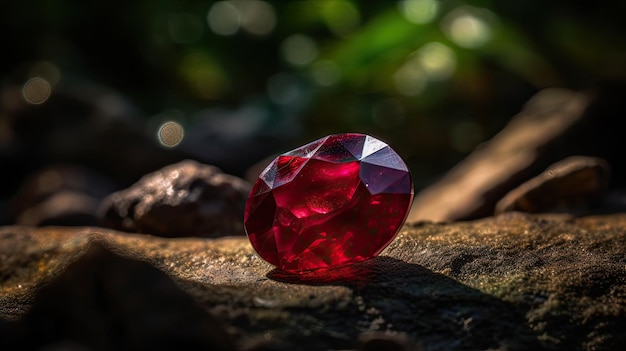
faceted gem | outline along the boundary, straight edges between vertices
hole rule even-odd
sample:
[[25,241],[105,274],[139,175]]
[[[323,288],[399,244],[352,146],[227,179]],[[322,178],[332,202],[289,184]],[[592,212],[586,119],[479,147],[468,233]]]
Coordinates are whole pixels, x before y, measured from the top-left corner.
[[271,162],[261,174],[251,190],[245,208],[244,223],[247,234],[253,247],[264,260],[285,271],[296,272],[340,266],[368,259],[376,256],[391,242],[406,219],[413,197],[413,186],[409,170],[398,154],[382,141],[364,134],[349,133],[332,135],[320,139],[279,156]]

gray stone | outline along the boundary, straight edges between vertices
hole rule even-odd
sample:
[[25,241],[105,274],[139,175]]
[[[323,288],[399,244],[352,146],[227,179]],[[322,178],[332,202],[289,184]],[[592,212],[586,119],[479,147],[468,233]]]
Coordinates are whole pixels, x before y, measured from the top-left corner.
[[99,211],[103,226],[124,231],[148,233],[161,236],[203,236],[244,235],[242,222],[244,207],[250,188],[249,183],[237,177],[222,173],[218,168],[193,161],[187,160],[163,168],[142,178],[130,188],[114,193],[104,199]]
[[52,228],[4,227],[0,231],[0,318],[18,321],[27,314],[41,287],[56,280],[69,265],[84,255],[92,245],[99,243],[119,256],[148,263],[164,272],[221,323],[241,349],[284,350],[367,349],[369,342],[395,345],[398,349],[451,350],[617,350],[626,348],[626,259],[626,214],[576,218],[565,215],[532,215],[511,212],[477,221],[444,224],[425,223],[405,227],[381,256],[365,262],[328,271],[315,271],[298,277],[278,271],[255,255],[247,239],[242,237],[165,239],[146,235],[122,233],[100,228]]

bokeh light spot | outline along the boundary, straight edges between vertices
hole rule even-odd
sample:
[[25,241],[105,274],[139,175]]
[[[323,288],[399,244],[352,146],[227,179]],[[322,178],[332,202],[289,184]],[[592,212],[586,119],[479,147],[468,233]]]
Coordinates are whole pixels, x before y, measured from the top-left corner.
[[491,28],[488,22],[488,14],[487,10],[479,9],[467,6],[461,6],[451,11],[444,19],[442,23],[444,32],[457,45],[464,48],[477,48],[486,44],[491,38],[492,33]]
[[52,90],[52,86],[48,81],[43,78],[39,77],[35,77],[28,80],[24,85],[22,91],[22,95],[26,102],[34,105],[38,105],[44,103],[50,97]]
[[310,37],[299,34],[295,34],[286,38],[281,45],[281,52],[285,60],[289,63],[295,66],[304,66],[313,62],[316,58],[318,54],[318,49],[316,44]]
[[337,36],[345,36],[357,28],[360,22],[360,14],[358,9],[350,2],[342,0],[328,0],[323,2],[322,13],[322,17],[328,28]]
[[160,126],[157,135],[159,141],[163,146],[170,147],[174,147],[180,144],[184,137],[184,129],[181,124],[173,121],[167,121]]
[[241,15],[239,11],[231,2],[225,1],[218,1],[213,4],[207,16],[208,25],[213,32],[217,34],[227,36],[235,34],[239,30],[241,23]]
[[249,33],[255,35],[266,35],[272,32],[276,24],[276,16],[275,11],[272,5],[264,1],[256,0],[236,0],[231,2],[238,12],[240,20],[240,24],[243,29]]
[[222,67],[210,56],[206,53],[201,51],[196,51],[188,54],[183,57],[179,67],[181,77],[185,82],[192,93],[199,98],[209,100],[216,99],[224,95],[230,87],[230,82]]
[[339,81],[341,77],[341,70],[337,64],[332,61],[328,60],[321,60],[314,63],[311,68],[311,72],[313,80],[320,86],[329,86],[333,85]]
[[437,42],[431,42],[424,45],[419,49],[409,55],[406,61],[392,76],[397,90],[403,95],[412,96],[418,95],[424,91],[429,81],[442,81],[448,79],[455,71],[457,62],[455,52],[444,44]]
[[418,95],[424,91],[427,85],[427,78],[419,65],[412,61],[409,61],[398,69],[393,75],[393,79],[397,90],[402,94],[408,96],[414,96]]
[[425,24],[430,22],[434,19],[438,12],[439,6],[438,2],[431,0],[407,0],[398,2],[398,6],[401,13],[408,21],[417,24]]
[[416,57],[423,71],[431,81],[439,81],[447,79],[453,74],[456,68],[456,56],[453,50],[441,43],[437,42],[431,42],[423,46],[417,51],[417,55]]

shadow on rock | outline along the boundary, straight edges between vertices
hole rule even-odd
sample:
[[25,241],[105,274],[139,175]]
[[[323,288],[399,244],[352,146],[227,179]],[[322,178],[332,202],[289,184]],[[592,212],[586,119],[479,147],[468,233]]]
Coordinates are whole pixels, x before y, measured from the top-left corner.
[[388,257],[377,257],[368,261],[324,271],[318,270],[300,276],[275,269],[267,274],[268,278],[288,284],[302,284],[315,286],[326,285],[337,285],[352,288],[355,312],[344,314],[344,318],[354,318],[354,314],[372,330],[384,330],[406,333],[427,349],[437,350],[450,349],[499,349],[503,347],[510,350],[539,350],[543,349],[535,334],[529,329],[523,316],[523,312],[514,306],[487,294],[458,282],[442,274],[436,273],[421,266]]
[[213,319],[206,311],[184,292],[164,273],[146,263],[123,258],[112,253],[98,244],[93,244],[86,254],[67,268],[58,278],[40,290],[36,297],[31,310],[20,320],[13,322],[0,321],[0,337],[3,341],[3,349],[18,349],[22,350],[39,349],[90,350],[156,350],[191,349],[234,350],[232,343],[220,323]]

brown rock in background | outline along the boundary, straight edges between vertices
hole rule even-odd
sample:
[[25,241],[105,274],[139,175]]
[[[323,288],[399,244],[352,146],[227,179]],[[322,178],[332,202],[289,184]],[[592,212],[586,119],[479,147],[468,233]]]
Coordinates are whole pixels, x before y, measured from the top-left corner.
[[561,142],[581,123],[592,98],[587,94],[560,89],[548,89],[540,92],[527,102],[522,111],[512,119],[504,129],[458,164],[439,181],[433,185],[417,193],[408,221],[412,222],[425,220],[434,221],[448,221],[484,217],[493,213],[495,203],[512,188],[531,176],[536,168],[554,156],[555,152],[551,149],[557,143]]
[[580,156],[572,156],[552,165],[539,175],[527,181],[511,191],[496,204],[495,212],[500,213],[511,211],[520,211],[533,213],[544,212],[557,212],[586,213],[605,193],[609,186],[610,170],[607,162],[603,159]]
[[249,183],[237,177],[225,174],[215,167],[201,164],[190,159],[166,167],[143,177],[128,189],[111,194],[103,202],[100,209],[102,224],[106,227],[132,232],[139,232],[162,236],[209,236],[240,235],[244,234],[242,220],[245,203],[250,189]]
[[113,185],[101,175],[89,169],[75,165],[55,165],[41,170],[33,174],[25,180],[11,201],[12,216],[16,224],[37,226],[48,225],[98,225],[97,210],[101,200],[113,190]]

